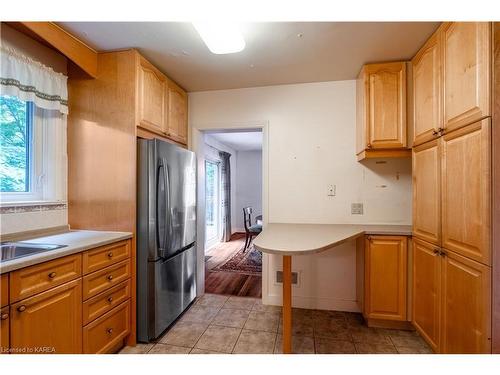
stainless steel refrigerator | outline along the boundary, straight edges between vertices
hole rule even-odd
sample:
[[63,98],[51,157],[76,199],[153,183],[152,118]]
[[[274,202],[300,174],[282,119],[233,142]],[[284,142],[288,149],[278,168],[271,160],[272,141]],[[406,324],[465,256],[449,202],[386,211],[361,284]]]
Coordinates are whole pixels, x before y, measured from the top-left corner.
[[169,143],[155,139],[151,140],[139,139],[138,143],[137,230],[137,313],[138,341],[147,342],[158,337],[186,309],[196,296],[196,159],[194,153]]

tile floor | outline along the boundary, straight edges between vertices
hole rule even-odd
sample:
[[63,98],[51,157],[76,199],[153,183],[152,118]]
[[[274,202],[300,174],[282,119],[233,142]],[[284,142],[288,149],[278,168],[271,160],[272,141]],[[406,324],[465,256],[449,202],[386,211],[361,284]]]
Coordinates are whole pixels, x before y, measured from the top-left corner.
[[[262,305],[261,300],[254,298],[205,294],[194,303],[182,316],[155,344],[139,344],[135,347],[125,347],[119,353],[132,354],[216,354],[233,353],[237,354],[282,353],[282,324],[280,307]],[[433,353],[425,342],[416,332],[396,330],[368,328],[364,323],[361,314],[333,311],[293,309],[292,319],[293,329],[292,349],[294,353],[309,354],[379,354],[404,354]]]

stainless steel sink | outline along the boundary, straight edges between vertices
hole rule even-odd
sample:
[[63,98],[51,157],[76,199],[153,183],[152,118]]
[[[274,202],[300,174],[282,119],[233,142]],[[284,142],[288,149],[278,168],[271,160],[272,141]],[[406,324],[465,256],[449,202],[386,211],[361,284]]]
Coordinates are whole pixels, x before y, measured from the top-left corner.
[[47,244],[43,244],[23,242],[5,242],[0,244],[0,261],[2,262],[12,260],[18,258],[61,248],[65,247],[68,245]]

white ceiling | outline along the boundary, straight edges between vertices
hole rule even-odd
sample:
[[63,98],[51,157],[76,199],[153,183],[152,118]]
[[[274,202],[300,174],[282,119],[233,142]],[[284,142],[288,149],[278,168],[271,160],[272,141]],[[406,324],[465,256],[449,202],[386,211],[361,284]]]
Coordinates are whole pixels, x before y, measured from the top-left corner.
[[215,55],[208,50],[191,23],[169,22],[60,22],[61,26],[99,51],[135,47],[156,66],[188,91],[200,91],[310,82],[355,79],[363,63],[410,59],[424,42],[437,27],[439,23],[431,22],[285,22],[247,23],[241,25],[247,47],[240,53],[224,55]]
[[262,150],[262,131],[254,131],[252,132],[213,132],[207,133],[209,136],[221,143],[237,151],[257,151]]

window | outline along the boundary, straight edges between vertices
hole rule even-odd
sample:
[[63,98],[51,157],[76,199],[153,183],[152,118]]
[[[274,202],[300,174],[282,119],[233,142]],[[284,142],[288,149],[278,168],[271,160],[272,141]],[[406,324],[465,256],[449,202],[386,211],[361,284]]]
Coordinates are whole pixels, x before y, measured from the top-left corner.
[[205,170],[206,178],[205,182],[206,216],[206,238],[205,240],[207,248],[219,242],[220,238],[220,180],[219,163],[207,160],[205,162]]
[[13,96],[0,96],[0,143],[1,147],[0,160],[0,191],[3,193],[24,192],[26,193],[32,191],[32,174],[33,170],[32,161],[33,103],[29,102],[25,102]]
[[41,109],[30,102],[25,101],[13,96],[0,95],[0,203],[4,204],[34,202],[60,202],[66,199],[66,124],[64,116],[58,111]]

